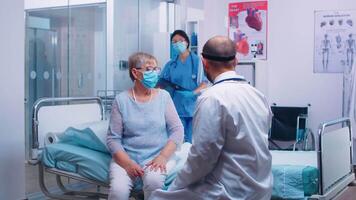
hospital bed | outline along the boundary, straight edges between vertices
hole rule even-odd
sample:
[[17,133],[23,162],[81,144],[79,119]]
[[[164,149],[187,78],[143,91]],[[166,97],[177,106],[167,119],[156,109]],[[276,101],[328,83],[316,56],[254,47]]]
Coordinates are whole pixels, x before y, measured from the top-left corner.
[[[68,127],[80,124],[104,120],[104,109],[101,99],[97,97],[90,97],[88,98],[43,98],[36,101],[33,107],[32,130],[32,137],[29,163],[33,165],[38,165],[39,173],[39,184],[42,191],[47,197],[58,199],[90,199],[107,198],[107,194],[102,193],[99,191],[101,187],[110,187],[108,182],[88,178],[72,170],[67,171],[62,168],[52,167],[47,167],[41,160],[43,153],[48,152],[44,144],[46,135],[49,133],[57,133],[65,131]],[[62,181],[61,177],[82,181],[96,186],[99,188],[97,192],[91,192],[73,191],[65,187]],[[56,194],[50,193],[45,183],[44,176],[45,172],[55,175],[58,188],[64,193],[62,194]],[[73,149],[67,150],[70,151],[81,150],[82,155],[89,155],[93,153],[98,155],[102,154],[104,158],[97,162],[108,162],[110,155],[106,156],[102,153],[78,147],[73,146]],[[62,149],[60,145],[54,146],[48,145],[55,152],[55,148]],[[72,157],[76,157],[74,153]],[[100,156],[95,157],[100,159]]]
[[[33,126],[30,156],[29,164],[38,165],[39,171],[40,185],[41,189],[46,196],[57,199],[90,199],[107,198],[107,194],[100,191],[100,187],[109,187],[108,175],[108,167],[111,157],[103,152],[90,149],[79,145],[75,145],[58,143],[45,146],[44,141],[47,134],[63,132],[69,127],[74,127],[84,123],[90,123],[96,121],[102,121],[104,117],[104,109],[101,99],[97,97],[91,97],[89,98],[52,98],[40,99],[34,104],[33,111]],[[348,184],[354,180],[354,175],[351,163],[351,141],[350,120],[345,118],[334,121],[321,124],[319,131],[319,143],[317,151],[272,151],[273,174],[275,179],[273,192],[275,198],[291,199],[302,198],[306,197],[310,199],[330,199],[343,190]],[[73,191],[67,188],[62,182],[61,177],[82,181],[95,185],[99,189],[95,192],[91,192]],[[63,194],[56,194],[50,193],[45,184],[44,176],[44,172],[54,174],[56,177],[58,187],[62,190]],[[69,160],[75,164],[55,161],[57,165],[53,164],[55,159],[61,159],[63,153],[72,155]],[[299,174],[299,179],[294,179],[290,182],[286,182],[291,176],[295,177]],[[84,166],[96,166],[92,169],[80,168]],[[78,166],[74,162],[79,162]],[[338,127],[331,130],[334,126]],[[342,125],[347,126],[340,128]],[[297,184],[289,184],[293,182]]]
[[123,91],[121,90],[97,90],[97,94],[96,95],[101,98],[103,104],[106,112],[108,114],[110,114],[111,110],[112,103],[114,100],[116,95]]
[[[102,192],[101,187],[109,188],[109,168],[111,156],[106,147],[106,134],[108,127],[108,121],[104,121],[104,108],[101,98],[97,97],[89,97],[87,98],[46,98],[40,99],[34,104],[33,111],[33,125],[30,157],[29,164],[38,165],[39,173],[39,183],[42,191],[47,197],[58,199],[107,199],[107,192]],[[176,173],[183,165],[187,157],[190,145],[186,143],[181,146],[180,150],[175,152],[171,160],[168,165],[173,161],[175,165],[168,173],[165,183],[165,188],[173,181]],[[61,177],[88,183],[96,186],[97,190],[93,192],[74,191],[63,184]],[[61,194],[51,193],[45,183],[44,173],[55,174],[58,188],[61,190]],[[131,195],[138,197],[142,196],[139,183]]]
[[347,117],[333,121],[324,123],[320,125],[318,133],[318,147],[316,151],[271,151],[272,157],[272,170],[274,178],[273,199],[332,199],[346,188],[347,185],[354,181],[355,178],[352,165],[351,154],[352,150],[351,145],[351,134],[350,121]]

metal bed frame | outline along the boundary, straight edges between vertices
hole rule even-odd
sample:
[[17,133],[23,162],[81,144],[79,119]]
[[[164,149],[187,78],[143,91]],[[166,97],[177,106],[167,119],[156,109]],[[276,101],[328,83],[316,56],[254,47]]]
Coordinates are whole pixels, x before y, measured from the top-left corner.
[[111,110],[112,104],[115,98],[115,96],[121,92],[123,91],[121,90],[97,90],[97,96],[101,98],[102,100],[102,102],[106,112],[106,114],[110,114],[108,113],[112,111]]
[[[87,199],[96,199],[103,198],[107,199],[108,195],[100,192],[100,187],[109,187],[109,183],[100,182],[95,180],[91,180],[82,176],[78,174],[72,173],[57,169],[44,166],[37,156],[41,150],[38,139],[38,127],[39,123],[38,119],[38,115],[40,108],[48,104],[61,104],[59,103],[76,104],[86,102],[93,102],[97,103],[100,107],[101,115],[101,120],[105,119],[104,118],[104,112],[105,112],[102,101],[99,97],[72,97],[68,98],[43,98],[36,101],[33,107],[32,130],[32,142],[31,140],[32,147],[30,153],[30,160],[27,162],[32,165],[38,165],[39,173],[39,184],[42,191],[45,195],[51,198],[69,200],[78,199],[82,200]],[[97,192],[87,192],[71,190],[65,187],[60,177],[68,177],[66,178],[82,181],[87,183],[92,184],[97,186]],[[45,172],[50,173],[56,175],[56,183],[58,187],[64,194],[56,194],[50,193],[45,184],[44,175]]]
[[[75,97],[73,98],[46,98],[36,101],[33,108],[33,122],[32,126],[33,130],[31,145],[32,143],[32,147],[30,153],[30,160],[28,160],[29,164],[35,165],[39,165],[39,182],[42,192],[47,196],[51,198],[68,200],[77,199],[83,200],[86,199],[97,199],[102,198],[106,199],[108,195],[100,192],[100,187],[109,187],[108,183],[91,180],[80,175],[53,168],[49,168],[43,165],[37,157],[38,154],[41,150],[38,139],[38,128],[39,122],[38,115],[40,108],[48,104],[54,105],[61,104],[76,104],[86,102],[96,102],[100,107],[100,116],[103,120],[105,111],[103,106],[102,101],[99,97]],[[349,118],[343,118],[337,120],[321,124],[318,132],[319,134],[319,142],[317,152],[317,158],[319,173],[319,193],[308,198],[311,199],[317,199],[326,200],[334,198],[338,194],[343,191],[347,185],[354,181],[355,177],[352,165],[350,161],[350,170],[332,184],[332,185],[325,187],[323,180],[324,165],[322,161],[323,151],[323,142],[325,135],[326,128],[336,125],[345,125],[348,129],[348,135],[350,143],[350,159],[352,159],[351,132],[351,123]],[[97,186],[97,192],[92,192],[74,191],[65,187],[60,177],[64,177],[89,183]],[[44,177],[44,172],[50,173],[56,175],[56,181],[57,185],[64,194],[54,194],[49,192],[45,184]]]
[[[319,172],[319,194],[309,197],[310,200],[316,199],[323,200],[328,200],[336,197],[340,193],[351,183],[355,180],[354,170],[352,164],[352,143],[351,126],[351,122],[349,118],[342,118],[340,119],[320,124],[318,133],[319,139],[318,141],[317,160]],[[350,147],[350,169],[346,175],[345,173],[342,177],[338,177],[338,179],[332,185],[328,186],[324,186],[324,179],[323,174],[324,166],[322,161],[323,151],[323,141],[325,136],[325,132],[327,127],[335,126],[336,125],[340,125],[348,128],[348,135],[350,143],[349,149]]]

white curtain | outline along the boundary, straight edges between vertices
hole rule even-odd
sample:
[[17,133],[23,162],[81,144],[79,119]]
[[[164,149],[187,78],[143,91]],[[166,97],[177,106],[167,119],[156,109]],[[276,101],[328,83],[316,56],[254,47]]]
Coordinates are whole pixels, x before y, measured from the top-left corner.
[[343,86],[344,84],[343,99],[343,113],[344,117],[348,117],[352,120],[351,121],[352,134],[353,140],[352,162],[355,166],[356,162],[356,157],[355,159],[356,151],[356,100],[356,64],[354,63],[352,67],[349,67],[345,69],[344,74],[344,81]]
[[356,64],[354,63],[352,68],[350,69],[346,69],[344,73],[344,101],[344,109],[344,116],[349,118],[350,116],[352,129],[353,137],[356,138],[356,133],[355,135],[356,127],[356,77]]

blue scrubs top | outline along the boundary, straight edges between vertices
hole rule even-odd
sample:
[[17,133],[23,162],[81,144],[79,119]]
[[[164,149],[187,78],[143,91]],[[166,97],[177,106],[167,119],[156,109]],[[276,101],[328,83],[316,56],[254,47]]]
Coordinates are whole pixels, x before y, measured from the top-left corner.
[[188,90],[176,90],[173,88],[165,88],[171,95],[179,116],[182,117],[192,117],[194,112],[196,99],[196,95],[193,95],[192,91],[198,87],[202,81],[198,81],[205,78],[200,78],[202,71],[199,67],[199,59],[197,55],[191,52],[184,62],[181,61],[178,56],[167,63],[164,68],[161,74],[160,73],[160,78],[164,79],[183,88]]

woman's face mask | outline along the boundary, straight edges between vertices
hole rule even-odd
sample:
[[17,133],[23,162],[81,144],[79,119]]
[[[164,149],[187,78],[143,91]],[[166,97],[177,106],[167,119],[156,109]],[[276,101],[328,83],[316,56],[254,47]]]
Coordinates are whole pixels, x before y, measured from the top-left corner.
[[187,48],[187,46],[186,42],[182,41],[177,41],[179,42],[176,42],[172,44],[173,50],[177,52],[179,54],[181,54],[185,52]]
[[154,88],[156,85],[158,81],[159,77],[157,72],[153,70],[149,71],[147,71],[143,72],[143,80],[142,78],[141,82],[144,86],[145,87],[148,89]]

